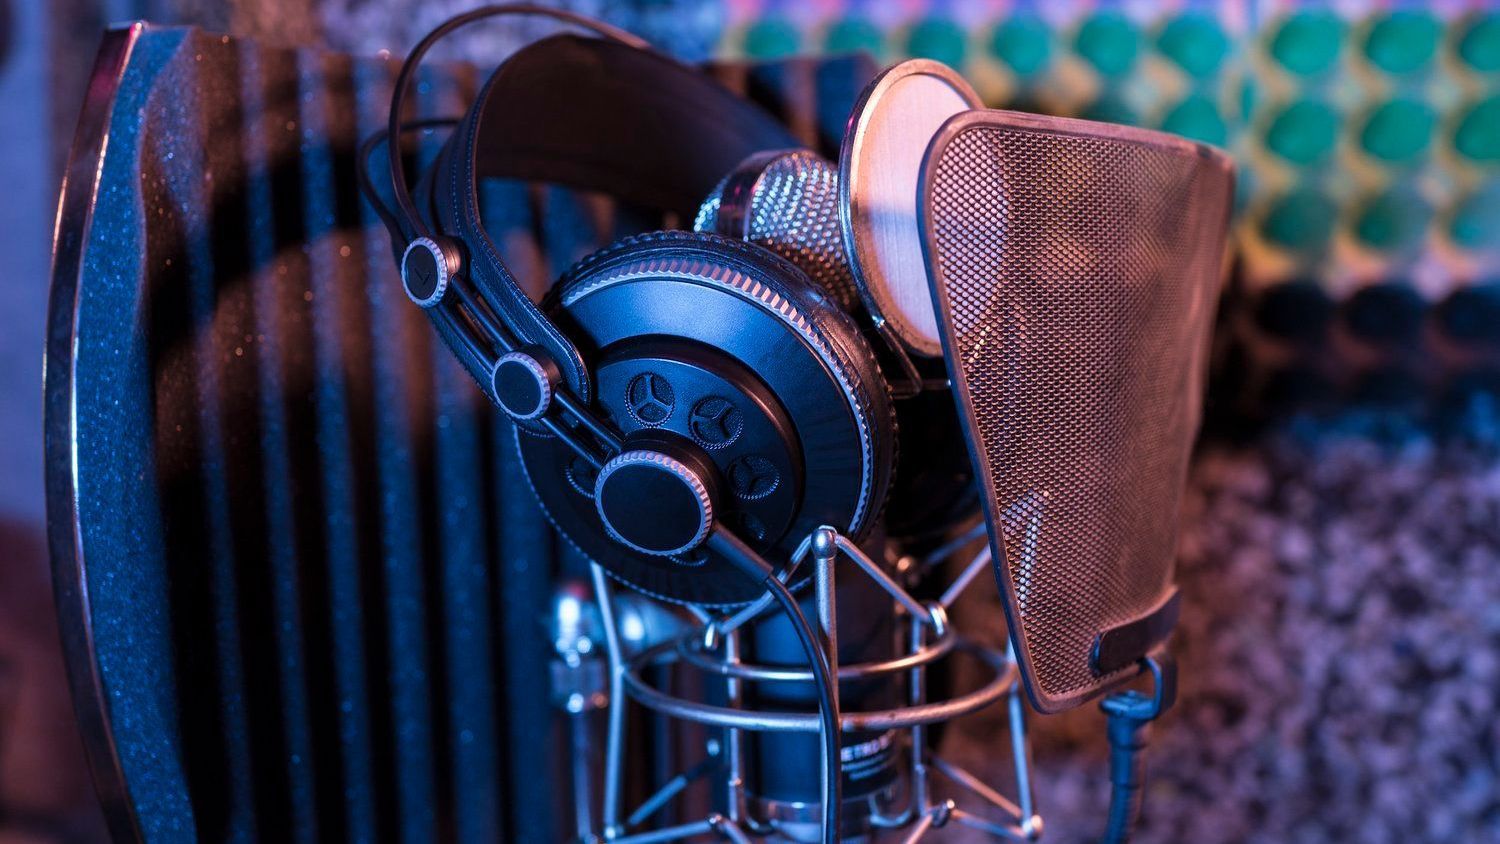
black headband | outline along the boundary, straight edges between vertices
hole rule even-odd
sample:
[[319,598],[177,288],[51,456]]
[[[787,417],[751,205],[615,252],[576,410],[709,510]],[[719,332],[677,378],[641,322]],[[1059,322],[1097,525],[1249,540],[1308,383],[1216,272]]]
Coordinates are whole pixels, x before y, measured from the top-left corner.
[[478,178],[512,178],[555,183],[609,194],[633,205],[674,213],[689,220],[719,180],[753,152],[799,146],[795,138],[768,113],[719,85],[708,76],[660,54],[594,38],[563,35],[542,40],[517,53],[497,70],[470,111],[478,125],[474,140],[474,172]]
[[658,53],[603,39],[560,34],[524,47],[496,70],[445,145],[431,175],[423,210],[436,230],[467,245],[467,267],[481,294],[506,326],[521,342],[541,345],[558,364],[566,381],[579,395],[587,396],[586,376],[576,348],[522,292],[482,226],[478,190],[480,181],[496,177],[545,182],[607,194],[632,205],[677,214],[687,220],[724,175],[753,152],[798,146],[796,139],[773,117],[701,73]]

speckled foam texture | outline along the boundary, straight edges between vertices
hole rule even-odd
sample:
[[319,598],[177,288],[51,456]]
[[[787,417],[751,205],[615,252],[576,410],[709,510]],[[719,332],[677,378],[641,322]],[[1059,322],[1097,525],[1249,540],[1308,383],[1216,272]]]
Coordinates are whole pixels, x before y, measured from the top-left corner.
[[[459,839],[552,842],[554,779],[525,775],[550,751],[545,694],[505,694],[545,673],[547,646],[535,610],[551,591],[552,542],[508,450],[508,424],[495,416],[398,287],[386,237],[353,192],[355,141],[381,124],[392,68],[383,62],[255,45],[187,29],[159,28],[140,34],[111,109],[113,129],[100,172],[98,204],[84,239],[75,340],[79,553],[86,571],[94,649],[123,776],[147,840],[374,840],[382,828],[419,842],[446,830]],[[494,229],[529,241],[540,230],[523,196],[499,197]],[[539,236],[527,277],[549,277],[571,261],[580,233],[572,234],[562,258]],[[463,73],[428,73],[429,108],[469,95]],[[70,408],[52,406],[48,422],[65,425]],[[59,463],[53,483],[66,484],[70,466]]]
[[[1479,842],[1500,840],[1500,426],[1500,402],[1479,399],[1441,435],[1365,411],[1290,422],[1249,445],[1206,444],[1192,472],[1181,543],[1182,622],[1174,644],[1181,668],[1180,704],[1154,731],[1142,842]],[[1102,715],[1092,705],[1062,716],[1032,719],[1037,793],[1049,841],[1076,842],[1099,834],[1108,800]],[[1010,778],[995,749],[1004,741],[1004,716],[996,712],[967,721],[945,744],[950,754],[998,783]]]

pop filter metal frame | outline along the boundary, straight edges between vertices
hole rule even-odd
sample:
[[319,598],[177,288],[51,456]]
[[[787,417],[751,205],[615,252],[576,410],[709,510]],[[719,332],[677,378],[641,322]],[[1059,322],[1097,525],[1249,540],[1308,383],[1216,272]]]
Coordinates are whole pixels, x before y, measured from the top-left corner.
[[[1014,651],[981,644],[961,636],[950,623],[947,611],[992,562],[987,545],[973,556],[933,601],[920,601],[846,536],[825,525],[803,539],[781,577],[808,563],[813,569],[814,607],[832,668],[840,681],[906,677],[905,698],[900,705],[881,710],[841,712],[841,731],[900,730],[905,734],[905,805],[890,807],[871,797],[870,827],[905,832],[905,842],[920,842],[928,832],[955,822],[1002,840],[1037,840],[1043,828],[1032,794],[1024,696]],[[591,564],[592,585],[606,651],[607,720],[601,814],[596,825],[591,811],[579,811],[578,840],[639,844],[680,841],[708,833],[735,843],[777,831],[773,821],[756,816],[746,785],[745,734],[760,732],[818,732],[820,725],[817,712],[767,711],[744,707],[749,683],[813,682],[811,670],[749,663],[740,659],[742,629],[777,607],[770,594],[724,615],[693,608],[696,625],[628,655],[616,585],[599,564]],[[632,702],[677,722],[724,730],[724,741],[709,740],[706,757],[683,770],[625,815],[622,804],[629,708]],[[884,660],[843,665],[837,663],[835,568],[843,558],[890,597],[897,621],[905,626],[904,651]],[[1014,800],[1000,793],[973,774],[926,747],[926,728],[986,709],[1003,701],[1007,704],[1016,791]],[[690,669],[723,680],[728,693],[725,706],[676,695],[647,680],[646,668]],[[960,654],[978,662],[989,676],[977,690],[929,701],[927,675],[933,665]],[[654,827],[648,823],[693,783],[712,779],[725,809],[685,823]],[[999,814],[1001,820],[959,808],[955,800],[934,797],[934,771]],[[576,719],[599,707],[600,695],[566,689],[554,695]],[[592,748],[575,721],[573,770],[587,770]],[[927,571],[945,562],[965,543],[955,541],[914,562]],[[958,539],[978,539],[971,530]],[[587,789],[587,782],[575,782],[575,789]]]

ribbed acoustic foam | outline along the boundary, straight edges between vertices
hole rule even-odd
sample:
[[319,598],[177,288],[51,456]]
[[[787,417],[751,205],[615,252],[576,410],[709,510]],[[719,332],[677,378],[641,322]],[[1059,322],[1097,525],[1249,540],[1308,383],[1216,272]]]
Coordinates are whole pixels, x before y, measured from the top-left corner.
[[[354,155],[360,139],[382,127],[395,64],[308,50],[269,49],[188,29],[129,28],[106,36],[68,166],[54,270],[47,365],[47,457],[52,556],[78,713],[114,833],[120,840],[305,841],[560,841],[564,769],[548,694],[545,616],[554,575],[582,563],[563,558],[515,463],[506,429],[400,289],[386,236],[357,194]],[[487,188],[487,224],[515,270],[538,290],[580,256],[616,236],[660,221],[601,212],[597,202],[551,188],[504,183]],[[871,68],[845,62],[817,68],[724,71],[722,76],[775,106],[808,136],[831,138]],[[460,114],[480,77],[472,68],[447,65],[426,75],[414,117]],[[417,156],[435,153],[439,136],[415,144]]]
[[927,151],[925,224],[948,365],[985,495],[997,574],[1010,607],[1011,629],[1032,700],[1045,712],[1068,708],[1096,694],[1125,672],[1116,667],[1100,672],[1091,657],[1097,635],[1152,614],[1172,592],[1179,501],[1200,416],[1210,332],[1221,276],[1234,179],[1227,157],[1173,136],[1122,127],[997,111],[960,114],[945,125]]

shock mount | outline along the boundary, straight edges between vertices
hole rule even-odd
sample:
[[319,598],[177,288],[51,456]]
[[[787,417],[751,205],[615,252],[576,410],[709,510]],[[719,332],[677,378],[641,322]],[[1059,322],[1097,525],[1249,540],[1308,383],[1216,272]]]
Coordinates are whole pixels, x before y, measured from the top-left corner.
[[[591,565],[591,592],[578,584],[564,585],[555,608],[553,698],[570,717],[576,840],[590,844],[655,844],[711,836],[731,842],[816,840],[821,815],[819,803],[776,801],[751,792],[747,743],[764,734],[817,734],[818,712],[756,705],[756,689],[812,683],[809,667],[756,663],[744,658],[748,627],[779,610],[770,593],[726,614],[690,607],[691,620],[632,590],[620,590],[597,563]],[[804,538],[779,577],[786,583],[802,565],[812,566],[811,591],[817,626],[840,684],[886,683],[900,696],[897,705],[840,713],[845,772],[878,751],[896,772],[890,785],[844,800],[844,840],[865,841],[876,835],[906,842],[921,842],[930,831],[958,823],[1000,840],[1037,841],[1044,827],[1033,800],[1023,694],[1014,653],[965,638],[949,621],[949,609],[992,560],[987,546],[970,558],[935,600],[921,601],[855,543],[826,525]],[[704,737],[702,759],[685,767],[627,813],[623,801],[632,703],[676,726],[697,725]],[[1015,796],[1010,798],[928,746],[928,729],[1002,703],[1007,704]],[[842,568],[872,582],[892,604],[900,647],[888,658],[839,665],[835,570],[840,559],[853,564]],[[974,690],[932,700],[928,674],[942,662],[961,658],[975,661],[987,678]],[[655,821],[696,782],[709,782],[713,808],[695,820],[675,824]],[[902,570],[929,573],[984,534],[980,524],[919,559],[906,558]],[[693,671],[720,690],[714,701],[674,693],[664,675]],[[606,723],[602,760],[602,792],[596,802],[593,792],[600,755],[590,714],[603,709]],[[938,794],[941,785],[973,797],[961,809],[957,800]],[[779,759],[778,764],[805,764],[805,760]],[[599,659],[597,638],[603,638],[604,659]],[[593,628],[583,619],[593,613]]]

